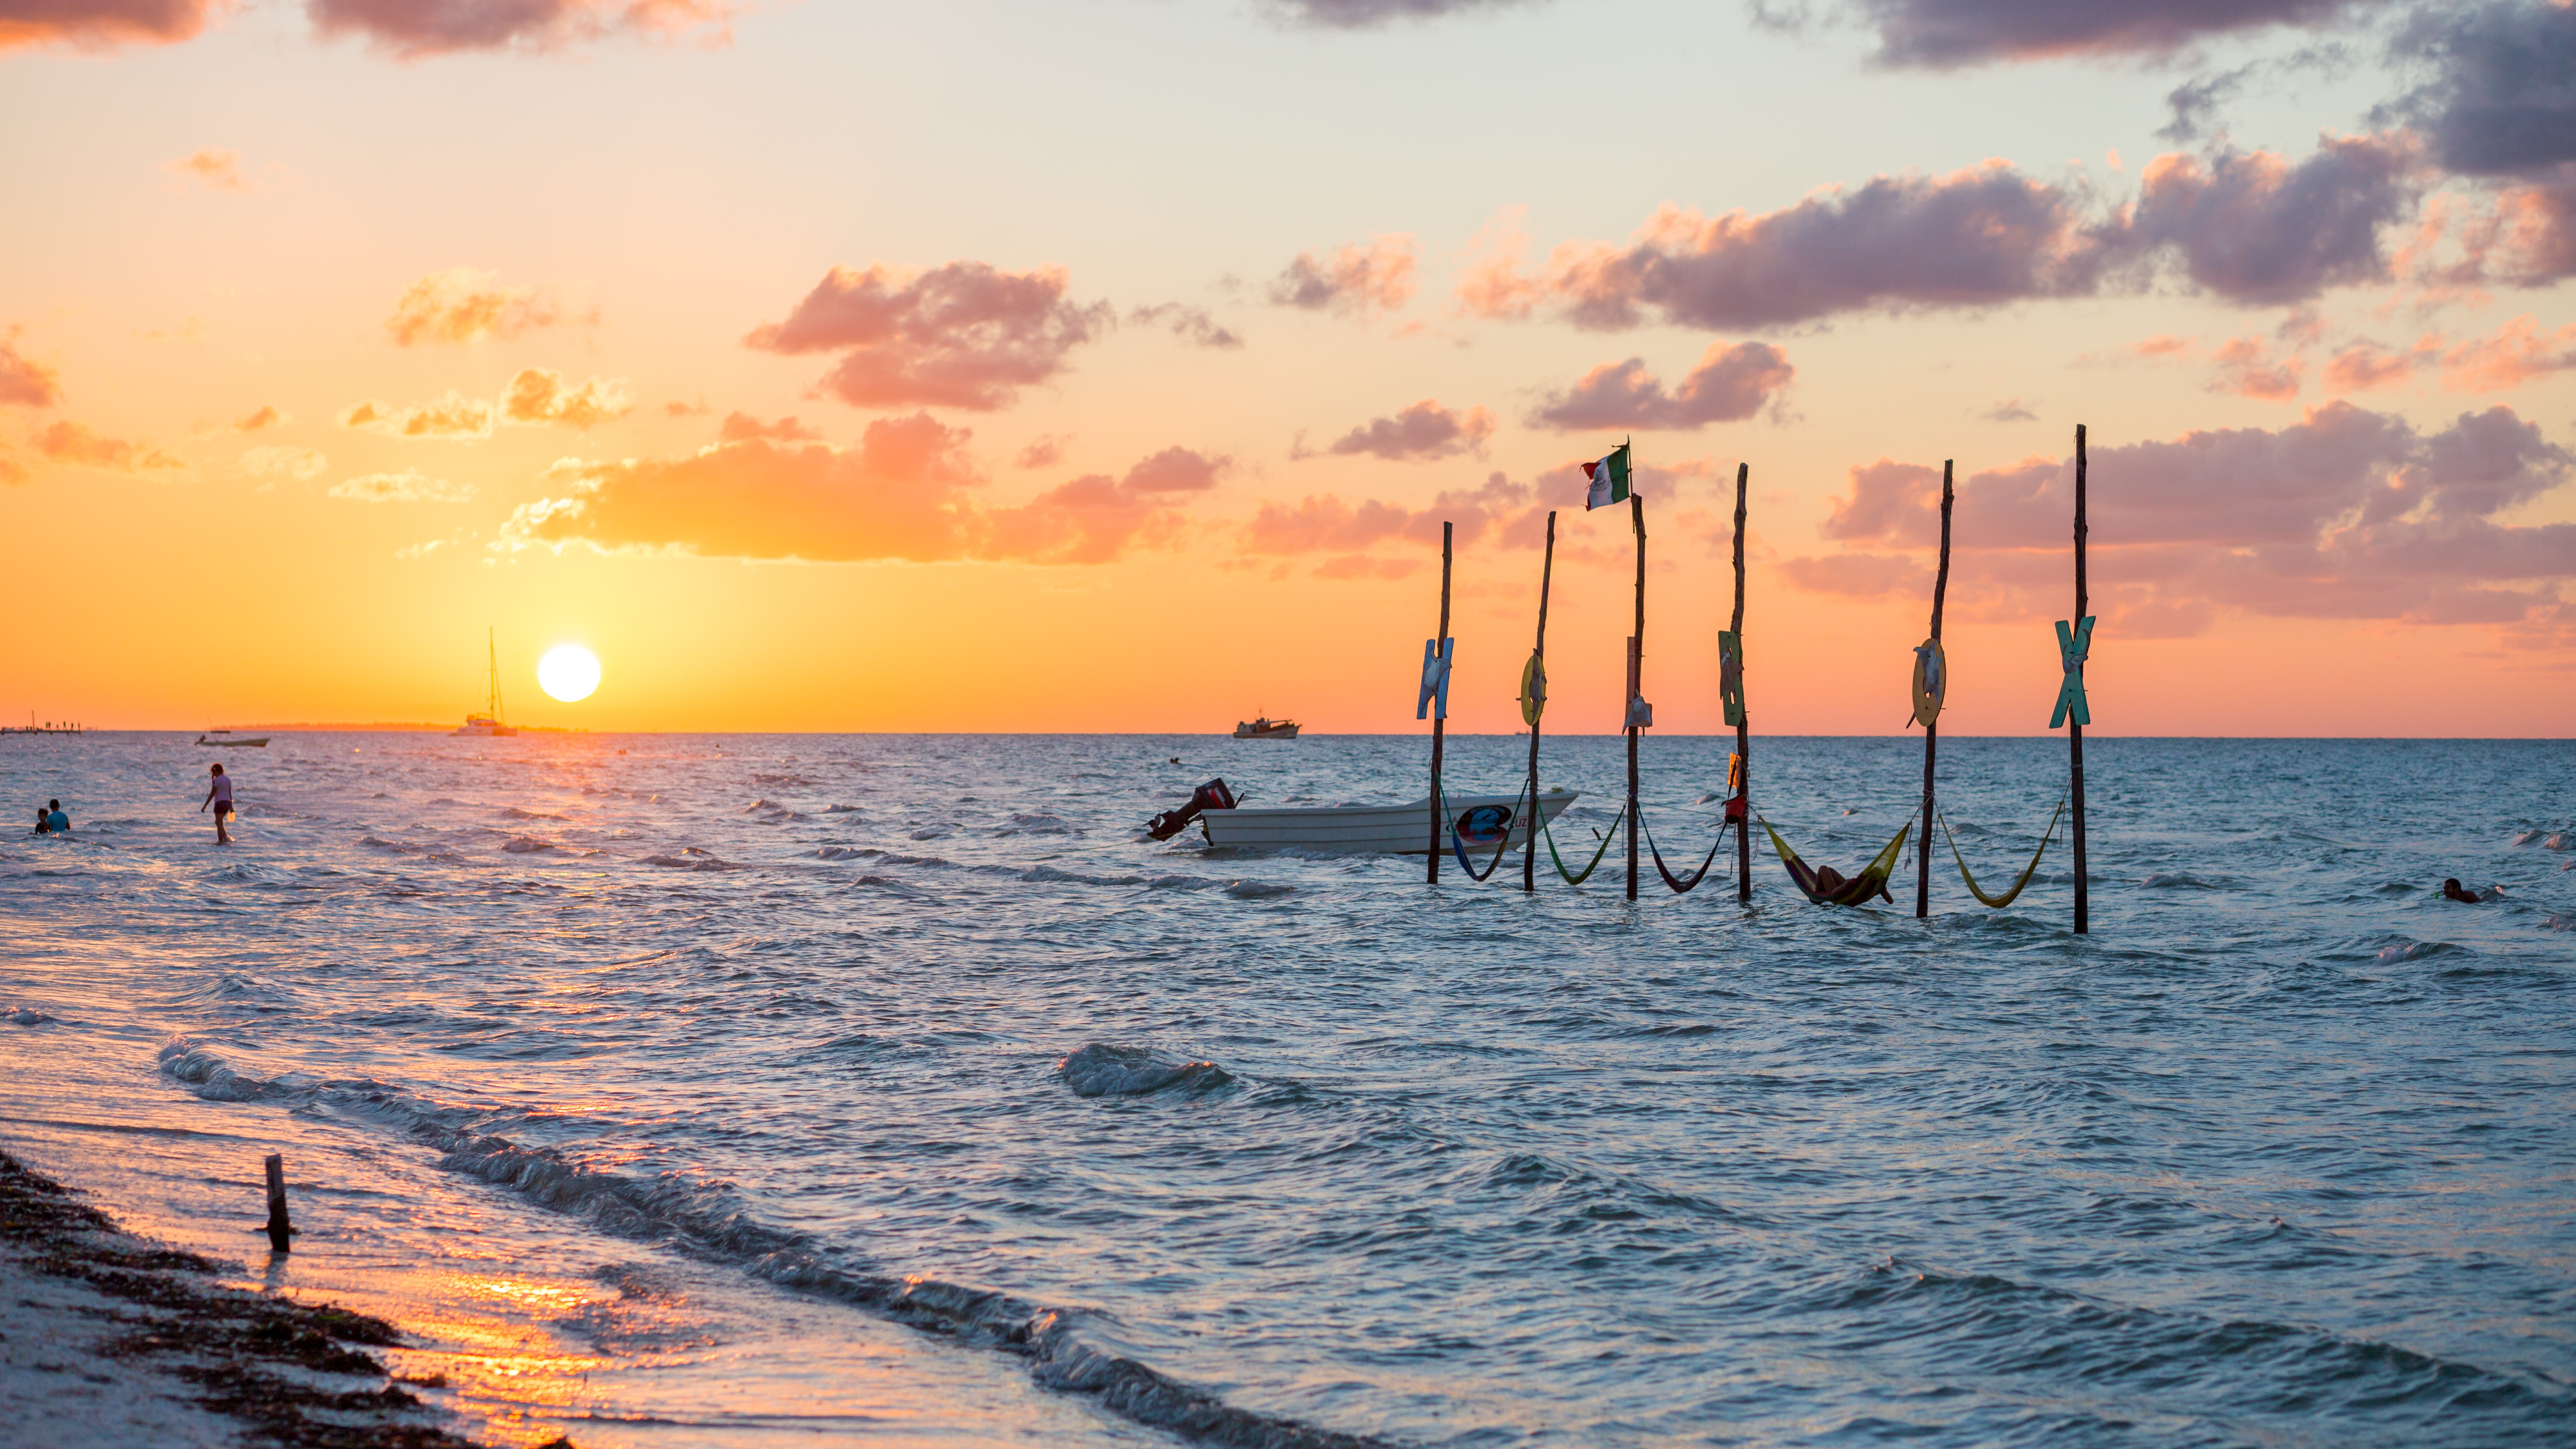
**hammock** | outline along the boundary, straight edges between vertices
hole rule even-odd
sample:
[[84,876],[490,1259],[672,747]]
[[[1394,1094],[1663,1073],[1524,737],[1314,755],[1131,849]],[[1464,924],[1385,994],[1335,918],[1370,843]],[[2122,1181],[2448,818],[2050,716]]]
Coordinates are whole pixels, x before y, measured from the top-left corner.
[[1969,873],[1944,814],[1940,816],[1940,823],[1950,845],[1962,876],[1972,894],[1986,906],[1999,909],[2010,906],[2030,881],[2064,811],[2067,795],[2063,794],[2038,847],[2026,868],[2010,887],[1999,896],[1990,895],[1982,889]]
[[[1456,819],[1448,809],[1444,789],[1440,795],[1440,806],[1443,818],[1450,826],[1453,853],[1460,867],[1474,882],[1481,883],[1494,874],[1508,848],[1508,822],[1495,846],[1495,854],[1481,873],[1476,870],[1466,853],[1462,837],[1456,829]],[[1519,803],[1524,796],[1515,798],[1515,806]]]
[[1858,876],[1829,891],[1822,890],[1818,872],[1805,864],[1766,819],[1759,817],[1790,877],[1812,903],[1857,906],[1877,897],[1894,901],[1886,893],[1886,882],[1898,860],[1912,824],[1911,816],[1891,841]]
[[1702,865],[1687,882],[1677,879],[1662,860],[1654,842],[1650,827],[1644,830],[1654,863],[1665,884],[1675,893],[1688,893],[1707,876],[1724,841],[1728,822],[1722,822],[1716,840]]
[[1626,813],[1624,805],[1619,816],[1615,816],[1607,832],[1603,833],[1600,844],[1593,859],[1580,874],[1568,872],[1553,842],[1552,831],[1542,819],[1541,829],[1544,835],[1556,869],[1569,884],[1579,886],[1598,868]]

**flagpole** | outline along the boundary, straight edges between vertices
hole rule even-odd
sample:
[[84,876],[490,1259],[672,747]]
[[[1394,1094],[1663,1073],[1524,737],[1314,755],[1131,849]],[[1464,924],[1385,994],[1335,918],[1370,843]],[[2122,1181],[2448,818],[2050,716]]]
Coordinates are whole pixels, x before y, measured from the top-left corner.
[[[1935,762],[1937,747],[1939,693],[1935,695],[1934,718],[1925,724],[1922,829],[1918,859],[1917,919],[1928,918],[1928,884],[1932,868],[1932,834],[1935,817]],[[1936,649],[1941,639],[1947,580],[1950,566],[1953,501],[1953,460],[1945,460],[1941,500],[1940,549],[1930,624],[1930,641]],[[1939,655],[1925,656],[1927,664]],[[1946,663],[1942,683],[1946,687]]]
[[[1745,665],[1744,623],[1745,605],[1745,544],[1749,463],[1739,462],[1738,495],[1733,522],[1733,555],[1734,587],[1732,630],[1736,640],[1740,692]],[[1751,776],[1749,740],[1749,697],[1738,704],[1736,752],[1741,771],[1740,798],[1745,802],[1743,818],[1736,821],[1739,841],[1738,875],[1740,904],[1752,900],[1751,849],[1749,840]]]
[[1542,812],[1539,805],[1537,769],[1544,698],[1544,641],[1551,581],[1556,512],[1551,509],[1547,518],[1542,584],[1533,661],[1539,666],[1540,678],[1536,683],[1542,695],[1540,706],[1528,720],[1530,736],[1526,790],[1532,817],[1528,823],[1524,860],[1524,892],[1535,892],[1535,848],[1539,841]]
[[1642,665],[1645,616],[1646,538],[1641,497],[1635,490],[1635,464],[1631,440],[1623,441],[1622,449],[1629,470],[1630,498],[1636,545],[1635,631],[1629,643],[1628,698],[1626,702],[1627,768],[1627,868],[1626,899],[1635,901],[1638,891],[1639,727],[1636,716],[1638,702],[1642,697]]
[[[1442,828],[1446,818],[1442,803],[1441,784],[1445,736],[1445,674],[1440,695],[1436,693],[1433,702],[1434,725],[1430,763],[1430,825],[1427,856],[1427,884],[1439,884]],[[1435,655],[1445,672],[1451,595],[1453,523],[1444,520],[1439,625],[1432,645]]]

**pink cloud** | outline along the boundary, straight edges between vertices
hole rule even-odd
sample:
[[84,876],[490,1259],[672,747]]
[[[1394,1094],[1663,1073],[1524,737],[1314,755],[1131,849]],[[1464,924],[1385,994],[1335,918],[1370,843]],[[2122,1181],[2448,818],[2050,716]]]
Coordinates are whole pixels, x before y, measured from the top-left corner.
[[1068,366],[1067,354],[1113,324],[1105,304],[1079,305],[1067,299],[1068,274],[1056,266],[1009,274],[980,262],[954,262],[909,277],[877,265],[861,271],[835,267],[780,323],[762,324],[743,339],[751,348],[789,355],[836,351],[844,354],[820,382],[824,390],[855,406],[876,407],[925,403],[988,411],[1009,405],[1021,389],[1047,381]]
[[1238,548],[1249,554],[1288,555],[1316,552],[1361,553],[1392,539],[1437,544],[1443,520],[1453,524],[1456,541],[1466,544],[1491,534],[1506,547],[1537,547],[1546,511],[1531,485],[1512,482],[1504,473],[1494,471],[1478,489],[1441,491],[1429,507],[1416,510],[1368,499],[1354,508],[1331,494],[1309,495],[1293,505],[1264,500],[1238,536]]
[[1015,456],[1014,463],[1018,468],[1030,470],[1054,466],[1063,456],[1068,438],[1052,434],[1040,436],[1024,446]]
[[1417,253],[1413,237],[1408,234],[1386,234],[1373,237],[1368,244],[1346,243],[1319,257],[1312,252],[1299,254],[1270,286],[1269,297],[1275,304],[1309,310],[1325,310],[1362,319],[1399,310],[1414,296]]
[[2125,246],[2140,252],[2169,247],[2186,273],[2202,289],[2239,303],[2274,304],[2306,300],[2335,285],[2378,280],[2389,271],[2380,237],[2415,201],[2419,160],[2410,141],[2392,136],[2324,137],[2313,155],[2295,164],[2277,153],[2219,150],[2205,157],[2167,153],[2149,163],[2126,229]]
[[2494,336],[2457,345],[2443,353],[2444,381],[2453,390],[2476,392],[2507,390],[2536,379],[2576,368],[2576,325],[2565,326],[2550,334],[2539,333],[2536,317],[2525,315],[2507,322]]
[[2369,341],[2357,341],[2339,350],[2329,362],[2323,374],[2323,381],[2330,390],[2340,393],[2363,392],[2401,385],[2413,377],[2420,352],[2396,352]]
[[1531,418],[1532,425],[1566,431],[1617,428],[1658,429],[1694,429],[1710,423],[1748,419],[1773,400],[1795,374],[1780,349],[1759,341],[1730,345],[1712,342],[1695,368],[1670,392],[1646,369],[1642,358],[1596,366],[1568,390],[1549,394]]
[[2213,35],[2284,25],[2319,25],[2367,5],[2363,0],[2125,0],[2120,3],[2083,3],[2079,0],[1863,0],[1860,7],[1879,34],[1879,61],[1889,65],[1946,68],[2003,60],[2028,60],[2070,54],[2168,54]]
[[34,441],[39,452],[50,461],[127,473],[185,470],[187,461],[154,447],[101,436],[79,423],[59,420],[38,434]]
[[971,434],[916,414],[869,423],[856,448],[784,447],[761,439],[721,445],[672,461],[560,464],[551,476],[567,493],[520,506],[502,532],[508,542],[679,550],[703,556],[824,562],[977,560],[1050,564],[1100,564],[1134,548],[1175,543],[1184,517],[1160,499],[1177,473],[1174,461],[1144,460],[1122,480],[1094,474],[1072,480],[1017,506],[984,506],[973,495],[982,480],[964,451]]
[[1312,576],[1319,579],[1343,581],[1385,580],[1405,577],[1425,566],[1419,558],[1379,558],[1352,553],[1328,560],[1311,571]]
[[1902,555],[1867,553],[1844,553],[1813,557],[1784,558],[1779,566],[1795,586],[1811,591],[1861,599],[1928,596],[1934,571],[1918,559]]
[[1222,455],[1206,455],[1174,445],[1135,464],[1120,481],[1120,486],[1131,493],[1156,495],[1209,490],[1232,466],[1232,460]]
[[490,338],[511,339],[562,321],[560,305],[536,288],[502,286],[493,273],[460,267],[427,275],[409,287],[384,325],[397,345],[407,347],[428,343],[470,344]]
[[243,432],[253,432],[282,423],[287,419],[275,405],[264,405],[234,423],[235,430]]
[[215,0],[0,0],[0,50],[33,45],[58,44],[87,49],[103,49],[126,44],[169,44],[190,39],[200,32],[216,8]]
[[55,406],[61,396],[56,372],[18,353],[10,336],[0,336],[0,404],[39,408]]
[[[2576,474],[2576,458],[2505,407],[2461,415],[2441,431],[2420,432],[2403,419],[2335,401],[2280,429],[2208,430],[2164,441],[2095,447],[2091,460],[2090,562],[2109,632],[2187,634],[2229,609],[2272,616],[2544,626],[2576,607],[2576,524],[2504,525],[2495,516],[2564,487]],[[1952,606],[1973,617],[2043,618],[2064,610],[2072,471],[2066,459],[2038,458],[1969,476],[1959,487]],[[1838,500],[1824,530],[1847,550],[1784,568],[1804,587],[1868,597],[1905,590],[1892,556],[1924,560],[1936,525],[1937,471],[1884,461],[1854,470],[1851,496]]]
[[[1434,461],[1466,454],[1481,456],[1498,423],[1492,412],[1478,405],[1461,412],[1442,407],[1435,399],[1425,399],[1404,408],[1392,417],[1382,417],[1354,428],[1322,450],[1331,456],[1373,456],[1392,461]],[[1301,451],[1295,456],[1314,456]]]
[[221,148],[204,147],[184,158],[167,163],[168,169],[183,176],[190,176],[217,190],[246,191],[248,186],[239,169],[239,158],[236,152]]
[[765,423],[751,415],[736,411],[728,414],[720,425],[719,440],[726,443],[760,440],[787,443],[817,441],[822,436],[819,432],[802,424],[793,416],[781,418],[775,423]]
[[358,38],[404,59],[461,52],[510,49],[542,50],[615,36],[665,40],[692,36],[717,43],[729,38],[728,21],[739,6],[729,0],[307,0],[306,9],[318,33],[325,38]]
[[2306,364],[2297,358],[2275,359],[2270,352],[2269,343],[2258,337],[2227,340],[2211,355],[2217,367],[2208,386],[2211,391],[2252,399],[2276,401],[2295,397],[2299,391]]
[[450,390],[441,398],[405,409],[371,399],[352,405],[340,414],[339,421],[343,427],[376,431],[403,438],[466,440],[488,439],[494,432],[497,412],[491,403]]

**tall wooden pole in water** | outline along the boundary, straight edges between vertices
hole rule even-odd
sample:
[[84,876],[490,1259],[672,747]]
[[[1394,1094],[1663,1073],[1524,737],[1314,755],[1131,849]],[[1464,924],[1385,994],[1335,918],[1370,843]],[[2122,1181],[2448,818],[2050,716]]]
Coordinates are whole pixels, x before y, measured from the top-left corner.
[[[2082,738],[2083,725],[2071,716],[2069,721],[2074,887],[2074,934],[2089,934],[2089,904]],[[2076,460],[2073,538],[2076,589],[2074,627],[2080,631],[2088,609],[2086,573],[2086,498],[2087,478],[2086,427],[2078,424],[2075,437]]]
[[[1751,771],[1749,752],[1749,700],[1738,712],[1736,752],[1742,773],[1740,794],[1746,802],[1744,819],[1737,822],[1739,841],[1738,874],[1740,903],[1749,903],[1752,898],[1750,828],[1752,822],[1750,801]],[[1739,462],[1738,495],[1734,516],[1733,563],[1735,585],[1731,629],[1737,640],[1739,671],[1743,668],[1745,649],[1743,641],[1745,601],[1745,542],[1749,464]]]
[[1626,843],[1627,865],[1626,899],[1634,901],[1638,894],[1639,776],[1640,727],[1635,712],[1642,695],[1643,636],[1645,616],[1645,553],[1646,533],[1643,522],[1642,500],[1632,489],[1630,497],[1637,554],[1635,612],[1635,632],[1629,643],[1627,718],[1626,722],[1627,774],[1626,810],[1628,825]]
[[[1540,814],[1537,769],[1544,698],[1540,710],[1527,720],[1530,736],[1527,779],[1527,799],[1530,813],[1524,855],[1524,893],[1535,892],[1535,850],[1540,834]],[[1547,518],[1541,594],[1533,659],[1540,674],[1534,685],[1544,694],[1544,642],[1552,568],[1553,545],[1556,514],[1552,509]]]
[[[1932,836],[1935,818],[1935,761],[1937,750],[1938,712],[1936,703],[1935,718],[1926,724],[1923,783],[1922,834],[1918,859],[1917,919],[1928,918],[1928,884],[1932,868]],[[1941,500],[1940,548],[1929,634],[1932,645],[1940,643],[1951,548],[1951,524],[1954,498],[1952,460],[1945,460]]]
[[[1427,854],[1427,882],[1436,885],[1440,878],[1441,844],[1445,813],[1442,807],[1441,781],[1445,736],[1445,710],[1436,696],[1433,704],[1434,724],[1430,768],[1429,848]],[[1435,654],[1446,649],[1450,616],[1453,524],[1444,520],[1439,625],[1432,644]]]

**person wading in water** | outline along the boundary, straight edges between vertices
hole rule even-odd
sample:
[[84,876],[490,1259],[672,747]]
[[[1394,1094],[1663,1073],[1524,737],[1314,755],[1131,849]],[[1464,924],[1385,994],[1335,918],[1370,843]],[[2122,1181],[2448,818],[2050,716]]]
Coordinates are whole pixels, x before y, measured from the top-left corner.
[[212,805],[218,833],[218,845],[226,845],[232,843],[226,828],[227,818],[234,813],[233,782],[226,774],[221,763],[210,766],[211,783],[208,796],[201,806],[201,813]]

